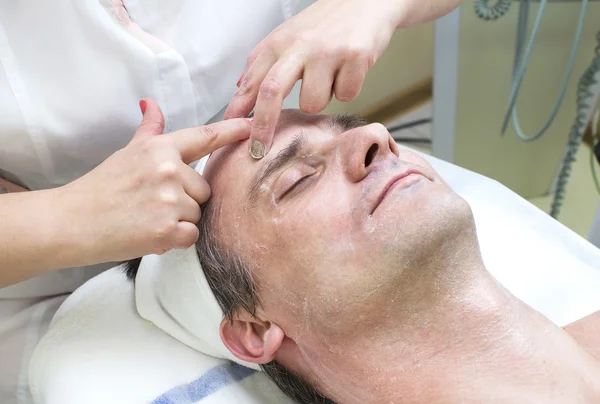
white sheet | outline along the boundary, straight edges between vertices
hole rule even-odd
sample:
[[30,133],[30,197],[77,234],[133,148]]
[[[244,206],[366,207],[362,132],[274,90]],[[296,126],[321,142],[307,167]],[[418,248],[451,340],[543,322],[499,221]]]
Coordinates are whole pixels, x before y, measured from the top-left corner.
[[76,291],[58,311],[48,332],[36,349],[30,368],[30,383],[35,403],[62,404],[97,404],[176,403],[194,403],[204,396],[202,403],[276,404],[290,402],[260,372],[249,371],[241,376],[253,373],[240,381],[235,380],[239,367],[230,368],[227,361],[209,357],[189,348],[138,316],[134,306],[133,285],[126,280],[121,268],[117,267],[95,278]]
[[[287,402],[259,372],[235,382],[235,367],[228,383],[221,383],[225,362],[208,357],[181,344],[138,316],[134,306],[133,290],[117,268],[92,280],[77,291],[64,303],[34,354],[29,372],[35,403],[63,404],[128,403],[188,403],[199,402],[198,397],[208,392],[202,403],[283,403]],[[459,194],[468,200],[473,210],[478,230],[483,257],[490,272],[514,294],[562,327],[600,309],[600,250],[497,182],[425,155]]]

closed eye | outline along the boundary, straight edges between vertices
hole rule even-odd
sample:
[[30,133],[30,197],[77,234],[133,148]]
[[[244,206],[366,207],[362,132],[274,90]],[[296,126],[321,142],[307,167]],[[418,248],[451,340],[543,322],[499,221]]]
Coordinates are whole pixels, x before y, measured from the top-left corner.
[[293,195],[301,190],[303,186],[307,184],[307,180],[315,174],[311,174],[305,176],[301,178],[297,181],[281,195],[279,199],[281,200],[285,198],[286,197],[293,196]]

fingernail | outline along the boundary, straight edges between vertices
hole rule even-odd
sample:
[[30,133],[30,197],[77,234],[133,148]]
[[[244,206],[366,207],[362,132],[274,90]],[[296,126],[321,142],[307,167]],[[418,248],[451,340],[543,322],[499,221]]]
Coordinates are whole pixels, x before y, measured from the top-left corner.
[[139,103],[140,109],[143,115],[145,114],[146,110],[147,104],[145,100],[141,100]]
[[254,140],[251,145],[250,153],[253,158],[256,159],[261,159],[264,157],[265,153],[265,144],[257,140]]
[[244,75],[242,74],[237,82],[236,86],[239,87],[243,78]]

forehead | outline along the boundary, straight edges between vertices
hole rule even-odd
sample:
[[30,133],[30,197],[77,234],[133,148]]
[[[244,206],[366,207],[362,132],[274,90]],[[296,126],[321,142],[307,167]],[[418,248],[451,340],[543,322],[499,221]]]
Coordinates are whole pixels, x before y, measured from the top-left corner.
[[[324,134],[333,134],[366,124],[357,117],[353,116],[334,117],[325,115],[309,115],[296,110],[283,110],[277,125],[271,149],[267,155],[261,160],[256,160],[251,157],[249,151],[249,140],[234,143],[218,150],[212,154],[206,167],[203,175],[212,187],[212,195],[218,196],[225,195],[229,198],[241,193],[243,185],[277,155],[280,150],[287,146],[294,136],[308,129],[313,136],[318,135],[318,131]],[[232,195],[230,186],[241,187]]]

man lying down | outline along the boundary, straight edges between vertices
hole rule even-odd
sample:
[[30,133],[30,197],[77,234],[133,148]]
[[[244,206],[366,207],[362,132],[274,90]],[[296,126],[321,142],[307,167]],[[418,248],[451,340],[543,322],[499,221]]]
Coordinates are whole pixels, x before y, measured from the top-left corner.
[[[204,205],[197,248],[203,270],[225,316],[220,331],[223,342],[237,358],[262,365],[263,370],[285,393],[302,403],[600,403],[600,324],[598,312],[562,330],[509,293],[486,270],[481,259],[473,218],[468,204],[452,190],[424,159],[412,152],[399,150],[385,128],[377,124],[368,125],[354,117],[310,116],[294,111],[283,111],[272,150],[262,161],[248,159],[247,142],[231,145],[212,154],[204,174],[212,189],[211,199]],[[138,267],[134,261],[127,270],[133,280]]]

